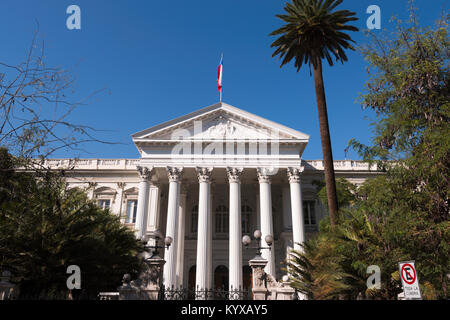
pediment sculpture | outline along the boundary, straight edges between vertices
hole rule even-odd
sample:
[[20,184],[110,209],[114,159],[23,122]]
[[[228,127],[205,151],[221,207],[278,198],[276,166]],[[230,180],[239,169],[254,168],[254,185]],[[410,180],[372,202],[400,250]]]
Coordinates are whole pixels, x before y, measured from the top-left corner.
[[233,137],[236,131],[236,128],[230,120],[225,121],[227,122],[222,121],[217,124],[210,127],[209,127],[207,131],[209,136],[212,138],[222,138],[229,137],[227,138]]

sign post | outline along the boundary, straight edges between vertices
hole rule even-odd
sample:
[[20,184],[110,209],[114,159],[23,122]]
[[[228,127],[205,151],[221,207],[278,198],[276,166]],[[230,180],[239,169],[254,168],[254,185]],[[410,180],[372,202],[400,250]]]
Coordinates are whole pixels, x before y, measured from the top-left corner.
[[414,263],[414,261],[405,261],[403,262],[399,262],[399,267],[400,277],[402,284],[404,292],[404,298],[410,300],[422,300],[417,274]]

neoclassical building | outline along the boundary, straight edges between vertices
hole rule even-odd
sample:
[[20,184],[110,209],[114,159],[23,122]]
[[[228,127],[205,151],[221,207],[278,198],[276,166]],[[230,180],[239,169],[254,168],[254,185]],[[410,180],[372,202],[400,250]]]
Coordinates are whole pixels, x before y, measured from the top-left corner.
[[[284,274],[283,265],[288,250],[296,247],[317,231],[319,221],[327,214],[316,194],[315,180],[323,180],[323,162],[319,160],[302,160],[302,154],[309,141],[308,135],[224,103],[218,103],[134,134],[132,138],[140,154],[140,159],[58,159],[46,160],[54,168],[71,166],[75,168],[67,174],[69,187],[85,188],[98,205],[118,215],[123,223],[134,229],[137,237],[154,234],[157,230],[173,239],[172,245],[164,251],[164,285],[171,287],[210,288],[225,287],[229,288],[248,287],[251,282],[248,261],[255,256],[255,251],[244,249],[241,240],[243,235],[253,235],[254,229],[262,230],[262,246],[267,246],[264,239],[266,235],[272,235],[274,240],[271,250],[263,250],[263,257],[269,260],[265,271],[279,280]],[[336,178],[342,177],[358,185],[368,178],[380,173],[361,161],[334,161]]]

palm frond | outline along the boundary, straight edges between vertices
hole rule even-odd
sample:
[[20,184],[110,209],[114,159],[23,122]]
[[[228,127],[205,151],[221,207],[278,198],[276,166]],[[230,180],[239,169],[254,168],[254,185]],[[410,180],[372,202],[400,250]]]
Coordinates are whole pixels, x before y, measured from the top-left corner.
[[271,56],[279,56],[281,63],[281,67],[294,59],[297,71],[305,64],[316,66],[320,59],[326,59],[329,64],[333,66],[334,60],[343,62],[348,60],[347,55],[345,53],[345,49],[355,50],[352,44],[354,41],[345,31],[358,31],[358,28],[348,23],[357,20],[355,13],[347,10],[332,11],[344,0],[293,0],[292,3],[286,3],[284,9],[287,14],[279,14],[275,16],[286,23],[281,27],[269,34],[272,36],[280,36],[270,46],[276,49]]

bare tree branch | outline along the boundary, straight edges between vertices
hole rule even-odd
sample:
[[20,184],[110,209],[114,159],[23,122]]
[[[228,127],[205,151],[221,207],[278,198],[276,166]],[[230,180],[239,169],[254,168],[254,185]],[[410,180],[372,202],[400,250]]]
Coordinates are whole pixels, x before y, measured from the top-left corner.
[[38,27],[33,36],[32,40],[24,62],[14,65],[0,61],[0,145],[8,148],[10,153],[16,157],[25,160],[48,157],[57,150],[65,149],[78,150],[80,145],[92,142],[111,144],[117,143],[100,140],[95,137],[95,133],[101,131],[89,126],[75,124],[69,121],[68,117],[77,107],[86,105],[91,98],[106,90],[106,87],[95,91],[79,101],[72,101],[70,98],[73,93],[74,79],[69,71],[58,67],[46,67],[43,41],[38,45]]

